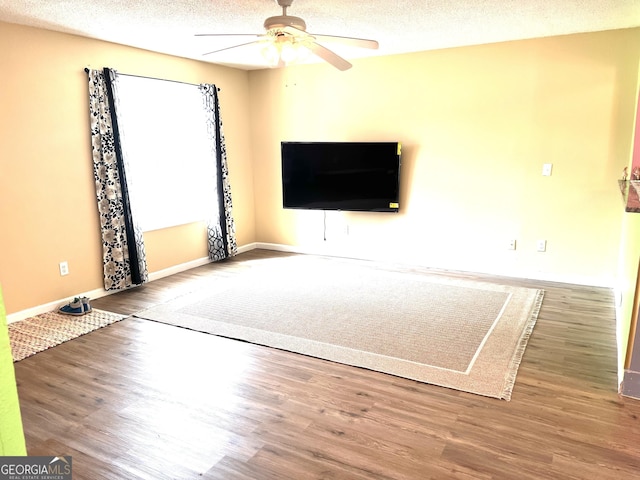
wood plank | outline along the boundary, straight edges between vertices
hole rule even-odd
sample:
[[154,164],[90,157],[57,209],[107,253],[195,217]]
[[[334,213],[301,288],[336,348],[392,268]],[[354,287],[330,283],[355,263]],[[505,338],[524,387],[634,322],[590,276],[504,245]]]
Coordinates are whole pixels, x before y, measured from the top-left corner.
[[[397,479],[607,479],[632,478],[640,472],[640,401],[617,395],[614,298],[608,289],[428,269],[404,265],[380,266],[398,271],[420,272],[542,289],[546,292],[539,318],[523,358],[510,403],[274,349],[226,339],[132,317],[16,363],[16,372],[28,451],[32,455],[73,455],[74,479],[265,479],[302,478]],[[93,307],[129,315],[169,300],[217,279],[239,275],[253,262],[290,254],[255,250],[220,263],[207,265],[94,301]]]

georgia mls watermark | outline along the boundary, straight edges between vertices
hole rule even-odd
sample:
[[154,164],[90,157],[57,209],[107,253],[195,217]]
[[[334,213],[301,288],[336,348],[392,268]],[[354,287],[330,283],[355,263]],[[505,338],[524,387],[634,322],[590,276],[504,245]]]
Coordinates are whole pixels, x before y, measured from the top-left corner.
[[72,456],[7,456],[5,457],[0,457],[0,480],[72,480]]

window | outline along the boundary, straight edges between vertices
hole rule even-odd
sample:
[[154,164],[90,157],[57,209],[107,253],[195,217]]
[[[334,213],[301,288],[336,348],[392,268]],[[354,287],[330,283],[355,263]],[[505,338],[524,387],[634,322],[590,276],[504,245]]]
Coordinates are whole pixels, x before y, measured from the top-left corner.
[[118,75],[117,85],[118,99],[118,118],[122,149],[127,166],[127,176],[136,220],[143,231],[147,231],[204,220],[215,207],[217,200],[215,159],[207,132],[206,119],[202,103],[202,96],[198,86],[161,80],[124,75]]

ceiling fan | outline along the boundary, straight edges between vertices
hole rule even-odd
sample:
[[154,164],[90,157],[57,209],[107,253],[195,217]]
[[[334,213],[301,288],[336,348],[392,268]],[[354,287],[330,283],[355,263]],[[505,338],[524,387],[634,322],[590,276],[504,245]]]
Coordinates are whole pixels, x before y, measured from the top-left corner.
[[292,5],[293,0],[275,0],[282,9],[282,15],[269,17],[264,22],[265,33],[257,34],[199,34],[195,36],[242,36],[255,37],[259,38],[253,41],[212,51],[203,55],[208,55],[236,48],[254,44],[263,46],[262,54],[270,65],[276,67],[285,66],[290,63],[294,63],[301,55],[309,51],[340,70],[344,71],[352,67],[351,63],[317,42],[333,42],[363,48],[378,49],[378,41],[366,39],[347,37],[306,33],[306,23],[301,17],[287,15],[287,8]]

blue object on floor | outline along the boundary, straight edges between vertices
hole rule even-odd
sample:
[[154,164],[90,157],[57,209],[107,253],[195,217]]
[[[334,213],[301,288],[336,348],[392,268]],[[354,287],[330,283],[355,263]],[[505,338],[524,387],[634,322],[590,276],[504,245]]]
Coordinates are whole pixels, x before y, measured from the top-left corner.
[[77,315],[75,316],[83,315],[91,309],[87,302],[88,310],[85,309],[85,305],[82,298],[75,297],[74,300],[63,306],[59,308],[59,312],[63,314],[70,315]]

